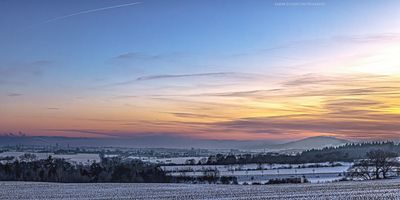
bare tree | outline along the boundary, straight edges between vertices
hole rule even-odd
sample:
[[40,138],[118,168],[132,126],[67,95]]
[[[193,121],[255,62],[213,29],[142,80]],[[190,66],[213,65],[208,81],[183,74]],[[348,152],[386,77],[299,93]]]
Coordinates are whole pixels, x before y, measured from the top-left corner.
[[354,178],[360,178],[364,180],[368,180],[372,179],[371,173],[372,171],[372,166],[371,166],[369,161],[367,160],[361,160],[357,162],[349,169],[348,174],[350,176]]
[[390,171],[393,171],[394,168],[399,166],[399,162],[396,159],[397,155],[396,153],[380,150],[375,150],[367,153],[367,159],[364,159],[357,162],[348,171],[350,176],[360,178],[365,180],[370,179],[374,179],[387,178]]
[[394,168],[398,163],[396,160],[397,155],[396,153],[380,150],[374,150],[376,151],[371,151],[367,153],[367,157],[374,167],[374,174],[376,179],[381,179],[380,174],[382,173],[382,178],[387,178],[387,176],[388,172]]

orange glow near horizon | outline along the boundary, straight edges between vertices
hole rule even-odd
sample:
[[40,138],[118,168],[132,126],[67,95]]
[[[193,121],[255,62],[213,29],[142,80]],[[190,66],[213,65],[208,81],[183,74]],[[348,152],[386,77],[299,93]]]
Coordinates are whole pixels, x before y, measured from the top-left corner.
[[[120,99],[115,102],[90,102],[90,99],[58,109],[39,110],[41,103],[37,102],[15,105],[11,101],[1,116],[1,125],[11,132],[20,130],[31,135],[52,135],[76,137],[97,137],[132,136],[144,134],[166,134],[205,139],[223,139],[246,140],[269,139],[274,140],[300,138],[319,135],[329,135],[344,138],[373,138],[375,134],[385,132],[386,137],[396,137],[400,116],[400,78],[395,74],[391,75],[367,74],[355,74],[325,75],[310,74],[284,81],[278,88],[270,88],[254,90],[251,89],[236,91],[232,87],[232,91],[198,94],[191,94],[158,98],[152,98],[147,96],[135,97],[136,103],[133,107],[130,99]],[[27,109],[16,109],[22,107]]]

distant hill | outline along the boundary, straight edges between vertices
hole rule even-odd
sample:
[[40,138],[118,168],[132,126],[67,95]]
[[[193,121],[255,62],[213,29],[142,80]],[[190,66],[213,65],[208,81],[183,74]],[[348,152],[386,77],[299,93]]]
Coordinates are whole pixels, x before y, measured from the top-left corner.
[[311,137],[287,143],[270,146],[267,148],[274,150],[298,150],[303,151],[301,150],[317,149],[321,149],[325,147],[338,146],[343,145],[347,143],[350,143],[350,141],[333,137],[323,136],[317,136],[315,137]]
[[280,144],[275,141],[261,140],[253,141],[217,140],[206,140],[164,135],[150,135],[148,136],[142,136],[119,138],[85,138],[63,137],[39,136],[0,136],[0,146],[15,145],[37,145],[41,146],[54,145],[76,147],[84,146],[111,147],[153,148],[192,148],[215,149],[237,149],[253,151],[262,151],[295,152],[312,149],[320,149],[324,147],[337,146],[350,142],[349,141],[332,137],[321,136],[306,138],[301,140]]

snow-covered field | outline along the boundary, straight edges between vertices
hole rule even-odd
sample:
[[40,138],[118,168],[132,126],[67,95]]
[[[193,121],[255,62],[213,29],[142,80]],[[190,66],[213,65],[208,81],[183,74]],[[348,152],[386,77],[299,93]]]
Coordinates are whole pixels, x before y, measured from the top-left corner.
[[[296,174],[319,173],[340,173],[346,171],[350,166],[351,168],[352,163],[347,163],[341,162],[342,166],[328,167],[308,167],[302,168],[303,165],[306,166],[316,163],[311,163],[292,165],[290,169],[282,168],[290,166],[287,164],[275,164],[271,165],[265,164],[259,166],[255,164],[237,165],[189,165],[167,166],[162,166],[162,169],[167,172],[176,173],[183,171],[189,172],[190,171],[194,171],[187,174],[203,175],[200,173],[208,169],[214,169],[218,170],[221,174],[226,175],[234,174],[237,175],[257,175],[262,173],[265,174]],[[327,163],[317,163],[320,164],[329,164]]]
[[357,182],[346,182],[315,184],[255,185],[247,186],[239,185],[179,184],[154,184],[118,183],[74,184],[52,183],[12,182],[0,182],[0,197],[2,200],[27,199],[135,199],[152,200],[157,199],[168,200],[213,199],[219,200],[226,199],[247,199],[251,200],[268,199],[276,199],[280,200],[289,199],[352,199],[361,200],[365,199],[369,200],[382,199],[400,199],[400,180],[388,180]]
[[206,158],[208,157],[181,157],[165,158],[147,157],[130,156],[127,158],[137,159],[141,160],[145,162],[156,163],[163,164],[161,163],[168,164],[186,164],[184,163],[188,160],[194,160],[196,164],[201,159]]
[[[331,182],[343,178],[344,174],[352,165],[351,163],[340,162],[341,166],[327,167],[309,167],[312,165],[318,164],[323,165],[327,165],[330,163],[311,163],[291,165],[287,164],[273,164],[271,165],[267,164],[259,165],[255,164],[239,165],[189,165],[167,166],[162,166],[162,169],[170,175],[175,176],[200,176],[204,175],[204,172],[208,170],[217,170],[221,176],[234,176],[238,178],[239,183],[244,183],[259,182],[263,183],[268,181],[269,179],[302,177],[303,176],[313,183],[324,182]],[[290,165],[291,168],[287,169]]]

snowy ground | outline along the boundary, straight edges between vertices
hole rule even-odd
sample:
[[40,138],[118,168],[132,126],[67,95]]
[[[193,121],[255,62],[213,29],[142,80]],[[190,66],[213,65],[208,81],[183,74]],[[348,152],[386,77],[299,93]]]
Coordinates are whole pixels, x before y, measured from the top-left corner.
[[188,184],[126,184],[114,183],[92,184],[73,184],[51,183],[13,182],[0,182],[0,198],[4,200],[22,199],[140,199],[147,200],[160,199],[164,200],[193,199],[214,199],[218,200],[227,199],[248,199],[252,200],[267,199],[349,199],[400,199],[400,180],[384,180],[382,181],[352,182],[326,183],[322,184],[270,185],[249,186],[237,185],[212,185],[204,184],[200,185]]
[[129,158],[142,160],[142,161],[146,162],[155,163],[174,164],[185,164],[187,160],[192,159],[196,162],[194,163],[198,163],[200,159],[206,158],[208,157],[181,157],[165,158],[147,157],[129,156]]
[[[330,163],[309,163],[292,165],[286,164],[276,164],[270,165],[266,164],[260,165],[255,164],[239,165],[194,165],[162,166],[162,168],[168,175],[175,176],[200,176],[204,175],[204,171],[212,169],[218,170],[220,176],[234,176],[238,178],[239,183],[248,182],[259,182],[263,183],[270,179],[281,178],[288,178],[301,177],[303,176],[313,183],[324,182],[330,182],[341,179],[346,171],[351,167],[352,163],[341,162],[342,166],[330,167],[309,167],[303,168],[301,167],[318,164],[323,165],[327,165]],[[290,169],[281,169],[290,166]],[[262,168],[263,170],[257,169]]]

